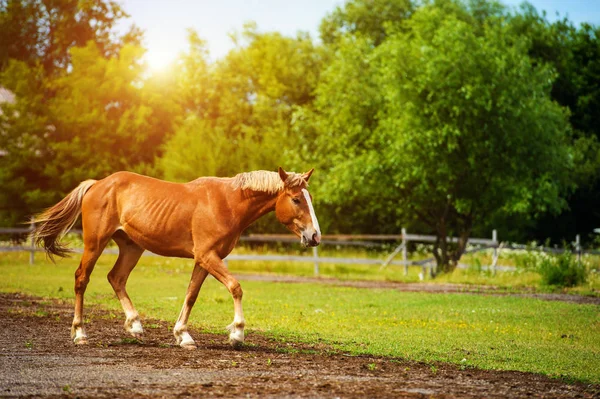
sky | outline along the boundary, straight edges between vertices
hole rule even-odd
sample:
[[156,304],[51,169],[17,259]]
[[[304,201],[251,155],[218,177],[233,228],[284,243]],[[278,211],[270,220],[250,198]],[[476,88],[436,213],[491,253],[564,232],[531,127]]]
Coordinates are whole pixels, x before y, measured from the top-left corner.
[[318,38],[318,27],[323,17],[337,6],[343,4],[343,0],[171,0],[167,2],[156,0],[121,0],[124,9],[131,17],[121,26],[122,30],[133,23],[145,31],[145,45],[148,50],[146,58],[151,67],[159,68],[168,64],[175,59],[178,54],[187,48],[187,28],[194,28],[203,40],[207,41],[212,59],[221,58],[234,46],[228,34],[241,31],[245,22],[255,21],[260,32],[276,31],[288,36],[295,36],[298,31],[309,32],[314,39]]
[[[147,50],[146,59],[150,67],[154,69],[166,68],[183,51],[187,48],[187,28],[193,28],[198,32],[201,38],[207,41],[212,59],[222,58],[234,46],[228,34],[241,31],[245,22],[253,21],[257,23],[258,30],[263,32],[276,31],[288,36],[295,36],[298,31],[309,32],[314,39],[318,39],[318,28],[322,19],[337,7],[344,4],[345,0],[171,0],[166,2],[159,0],[119,0],[125,11],[132,16],[118,27],[123,33],[133,22],[144,31],[144,43]],[[600,26],[600,0],[529,0],[539,11],[546,10],[548,19],[555,20],[557,11],[561,16],[567,16],[575,25],[585,21]],[[522,0],[502,0],[509,7],[518,6]]]

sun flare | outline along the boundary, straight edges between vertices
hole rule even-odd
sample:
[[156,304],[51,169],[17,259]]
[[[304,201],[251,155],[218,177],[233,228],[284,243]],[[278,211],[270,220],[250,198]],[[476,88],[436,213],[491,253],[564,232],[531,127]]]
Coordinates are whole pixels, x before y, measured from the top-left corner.
[[172,67],[175,61],[176,54],[170,52],[165,50],[161,51],[153,51],[149,50],[145,55],[145,59],[147,66],[148,71],[154,73],[161,73],[168,72]]

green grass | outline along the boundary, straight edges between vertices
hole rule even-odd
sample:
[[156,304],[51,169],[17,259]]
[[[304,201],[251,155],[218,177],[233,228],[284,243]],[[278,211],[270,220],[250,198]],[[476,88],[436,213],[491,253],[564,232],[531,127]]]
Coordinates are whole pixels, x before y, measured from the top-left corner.
[[[543,286],[540,274],[522,266],[526,259],[539,259],[549,256],[542,253],[522,250],[501,250],[498,264],[505,266],[516,266],[518,271],[493,273],[483,269],[482,265],[491,265],[493,250],[486,250],[467,254],[462,257],[460,262],[472,266],[468,269],[456,269],[452,274],[440,275],[433,280],[425,275],[425,282],[437,284],[490,285],[506,291],[521,291],[560,292],[584,295],[600,296],[600,255],[583,255],[583,263],[592,271],[587,282],[576,287],[562,288]],[[345,280],[367,280],[404,282],[408,283],[421,281],[422,268],[418,266],[410,266],[407,275],[404,274],[404,266],[388,266],[383,269],[375,265],[324,264],[319,265],[319,276],[325,278],[335,278]],[[229,268],[237,274],[268,274],[310,277],[314,276],[314,263],[310,261],[303,262],[229,261]],[[383,260],[394,250],[396,243],[382,247],[366,248],[326,245],[318,248],[320,257],[366,258]],[[295,243],[291,244],[275,244],[251,245],[243,242],[234,249],[233,254],[285,254],[312,257],[312,249],[304,249]],[[431,258],[430,246],[417,244],[409,256],[409,260],[419,260]],[[69,234],[62,239],[72,247],[83,247],[80,235]],[[37,259],[44,258],[43,254],[36,254]],[[402,255],[398,254],[395,259],[400,260]],[[109,246],[117,247],[112,241]]]
[[[536,272],[521,268],[513,272],[498,272],[494,274],[490,271],[485,270],[480,266],[491,264],[491,250],[473,254],[469,254],[461,259],[461,263],[472,265],[469,269],[457,269],[452,273],[438,276],[433,280],[426,276],[424,281],[435,284],[444,284],[483,285],[494,286],[505,291],[522,291],[559,292],[584,295],[600,296],[600,274],[596,272],[590,273],[588,281],[580,286],[565,288],[548,287],[543,285],[541,276]],[[421,281],[419,274],[423,271],[419,266],[409,266],[408,275],[404,275],[404,266],[388,266],[383,269],[376,265],[319,264],[319,276],[325,278],[335,278],[345,280],[358,280],[391,281],[411,283]],[[287,262],[230,261],[229,265],[231,270],[238,274],[251,273],[304,276],[309,277],[314,276],[314,264],[310,262],[303,263]],[[384,252],[368,251],[362,249],[347,249],[337,250],[330,246],[318,251],[321,257],[349,257],[383,259],[388,255]],[[507,251],[504,257],[500,258],[499,264],[507,266],[515,266],[515,258],[520,254],[514,254]],[[600,270],[599,257],[584,256],[584,261],[590,270]],[[284,252],[296,255],[311,256],[310,250]],[[430,255],[414,253],[411,260],[424,259]],[[237,253],[253,253],[245,248],[236,249]]]
[[[252,334],[263,333],[281,340],[298,340],[310,343],[325,343],[345,352],[398,357],[425,362],[448,362],[468,367],[535,372],[575,380],[600,383],[600,314],[598,306],[552,302],[517,297],[450,294],[431,294],[335,287],[318,284],[294,284],[242,281],[249,342],[252,342]],[[128,287],[130,295],[142,315],[175,323],[191,274],[192,264],[187,260],[145,257],[133,272]],[[34,266],[27,265],[28,254],[0,254],[0,291],[25,293],[50,298],[72,299],[73,275],[78,262],[78,257],[60,261],[56,266],[39,258]],[[213,279],[207,279],[191,317],[192,326],[206,331],[222,332],[225,341],[224,327],[231,322],[233,315],[232,301],[226,289]],[[100,305],[120,315],[120,306],[105,278],[116,257],[104,255],[98,262],[86,294],[86,303]]]

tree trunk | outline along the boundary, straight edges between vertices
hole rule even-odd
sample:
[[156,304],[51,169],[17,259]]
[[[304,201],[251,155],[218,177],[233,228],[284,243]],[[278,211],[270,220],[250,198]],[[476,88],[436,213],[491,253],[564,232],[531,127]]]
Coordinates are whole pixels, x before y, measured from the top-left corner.
[[458,226],[459,229],[458,234],[459,234],[458,241],[454,250],[449,250],[447,228],[445,219],[441,219],[438,223],[436,231],[436,240],[434,244],[433,253],[436,260],[436,273],[432,273],[432,278],[437,274],[450,273],[454,271],[457,266],[460,259],[465,252],[472,227],[472,218],[469,216],[461,217],[463,223]]
[[465,224],[464,229],[460,232],[456,249],[454,251],[451,255],[451,262],[453,265],[452,270],[454,270],[458,264],[458,262],[464,253],[466,249],[471,231],[472,224],[471,226],[471,220],[467,220]]
[[450,263],[450,259],[448,255],[448,251],[447,232],[445,223],[444,219],[438,223],[436,235],[436,240],[434,244],[433,253],[436,260],[436,271],[431,273],[434,278],[436,274],[449,272]]

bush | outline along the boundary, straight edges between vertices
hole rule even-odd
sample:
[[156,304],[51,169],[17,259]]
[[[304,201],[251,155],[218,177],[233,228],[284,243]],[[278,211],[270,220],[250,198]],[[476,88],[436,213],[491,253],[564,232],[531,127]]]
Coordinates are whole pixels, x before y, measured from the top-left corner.
[[543,284],[547,285],[563,287],[572,287],[586,282],[588,275],[587,269],[583,263],[577,260],[575,256],[570,252],[566,252],[558,256],[543,258],[539,263],[537,270],[541,275]]
[[541,281],[543,285],[560,287],[571,287],[585,283],[588,279],[589,272],[587,265],[578,260],[570,251],[569,247],[565,243],[565,253],[558,255],[554,255],[541,251],[541,248],[536,243],[532,243],[527,250],[521,251],[516,251],[511,257],[514,261],[517,269],[516,273],[529,272],[537,272],[541,277]]
[[508,252],[507,257],[513,261],[516,267],[514,274],[533,273],[539,273],[541,262],[552,261],[553,257],[550,253],[543,251],[544,245],[536,242],[529,242],[526,249],[520,249]]

